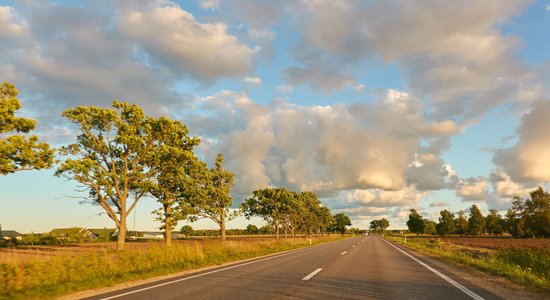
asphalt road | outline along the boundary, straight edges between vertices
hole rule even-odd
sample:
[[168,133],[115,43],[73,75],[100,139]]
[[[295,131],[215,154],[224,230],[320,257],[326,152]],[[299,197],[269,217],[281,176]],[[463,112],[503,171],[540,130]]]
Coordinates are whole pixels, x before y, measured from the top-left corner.
[[91,297],[86,299],[152,299],[156,300],[173,299],[446,299],[500,299],[498,296],[448,272],[429,265],[420,258],[407,253],[403,248],[394,245],[377,236],[361,236],[268,257],[174,278]]

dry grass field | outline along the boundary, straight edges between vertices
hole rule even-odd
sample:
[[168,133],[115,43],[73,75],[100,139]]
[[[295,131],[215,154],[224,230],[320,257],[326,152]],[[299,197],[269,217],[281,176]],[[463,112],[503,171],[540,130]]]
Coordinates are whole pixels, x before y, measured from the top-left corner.
[[550,239],[539,238],[527,239],[523,238],[499,237],[462,237],[455,236],[451,237],[443,237],[437,238],[443,241],[451,243],[457,245],[473,247],[478,248],[495,249],[502,248],[533,248],[550,249]]

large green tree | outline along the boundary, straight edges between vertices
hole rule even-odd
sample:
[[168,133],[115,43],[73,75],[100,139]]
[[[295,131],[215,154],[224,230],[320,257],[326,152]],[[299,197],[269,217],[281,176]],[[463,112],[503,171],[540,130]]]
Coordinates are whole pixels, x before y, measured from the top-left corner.
[[425,232],[424,231],[425,227],[425,223],[422,217],[415,209],[410,209],[409,219],[406,223],[410,232],[412,233],[416,233],[418,235]]
[[7,83],[2,83],[0,86],[0,174],[4,175],[24,170],[37,170],[50,168],[54,162],[54,150],[46,143],[39,141],[37,136],[27,136],[20,133],[28,133],[35,128],[35,120],[15,116],[15,112],[21,108],[20,100],[17,98],[18,92],[14,85]]
[[440,216],[439,221],[439,222],[436,227],[436,230],[439,235],[445,235],[452,234],[455,230],[456,228],[454,214],[451,212],[447,210],[442,210],[444,211],[440,211],[441,218]]
[[370,224],[369,228],[373,231],[377,233],[385,233],[385,231],[389,226],[390,224],[388,220],[384,218],[383,218],[379,220],[374,220],[370,222]]
[[468,234],[473,235],[479,235],[485,231],[485,219],[482,214],[478,207],[476,205],[472,205],[470,209],[470,216],[468,220]]
[[195,137],[189,137],[187,127],[178,121],[163,117],[157,119],[148,117],[146,127],[148,143],[154,144],[154,151],[147,153],[143,163],[152,175],[148,181],[147,190],[162,205],[155,213],[162,224],[161,229],[165,230],[165,245],[170,247],[172,238],[172,231],[180,220],[184,219],[190,212],[186,209],[189,205],[180,205],[188,202],[200,192],[202,187],[197,182],[205,176],[206,168],[203,163],[199,161],[193,152],[193,147],[199,144],[200,140]]
[[78,126],[81,132],[78,136],[76,142],[60,149],[61,154],[67,157],[57,170],[56,175],[77,181],[84,185],[89,194],[89,199],[104,209],[107,214],[113,221],[118,229],[117,250],[123,250],[127,228],[127,217],[142,197],[148,193],[154,170],[148,168],[147,164],[150,154],[157,150],[150,134],[150,122],[141,109],[136,105],[115,101],[112,105],[114,109],[91,106],[81,106],[66,110],[63,115]]
[[207,181],[200,185],[204,192],[199,194],[191,200],[191,215],[190,219],[194,221],[204,217],[213,221],[219,226],[221,240],[226,241],[226,220],[236,217],[236,214],[230,214],[229,207],[232,203],[232,199],[230,193],[234,180],[234,173],[227,170],[223,169],[223,154],[218,154],[216,159],[215,166],[208,172],[208,176],[203,178]]

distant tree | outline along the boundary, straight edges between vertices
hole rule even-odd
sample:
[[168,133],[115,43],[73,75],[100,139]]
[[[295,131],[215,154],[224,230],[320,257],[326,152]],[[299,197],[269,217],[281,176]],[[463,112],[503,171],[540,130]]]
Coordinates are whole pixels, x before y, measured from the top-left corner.
[[248,224],[246,228],[245,233],[249,235],[253,235],[258,234],[259,230],[257,226],[252,224]]
[[523,220],[523,224],[525,234],[523,235],[530,237],[550,237],[550,194],[546,192],[540,187],[538,189],[534,190],[530,193],[530,198],[525,201],[521,215],[521,219]]
[[470,209],[470,216],[468,220],[468,234],[471,235],[479,235],[485,231],[485,219],[482,214],[478,207],[476,205],[472,205]]
[[441,217],[439,218],[439,222],[436,227],[436,230],[439,235],[443,235],[444,236],[450,234],[451,234],[455,231],[456,227],[455,223],[454,214],[451,212],[447,210],[443,210],[440,213]]
[[497,210],[493,209],[491,209],[488,214],[485,218],[486,228],[487,233],[492,234],[499,235],[497,234],[502,234],[504,229],[502,225],[503,224],[503,220],[501,215],[500,214],[499,215]]
[[407,223],[408,228],[411,233],[415,233],[418,235],[425,232],[424,231],[425,227],[425,223],[422,217],[415,209],[411,209]]
[[352,225],[349,217],[347,216],[343,213],[338,213],[333,216],[332,232],[333,231],[338,232],[343,235],[344,234],[346,230],[346,226],[350,226]]
[[436,234],[436,228],[437,224],[435,221],[424,219],[424,234],[429,234],[431,235]]
[[54,150],[46,143],[39,141],[37,136],[27,136],[20,134],[14,134],[10,132],[24,133],[28,133],[35,128],[36,121],[29,119],[15,116],[15,112],[21,108],[21,104],[17,98],[18,92],[14,85],[7,83],[2,83],[0,86],[0,174],[4,175],[24,170],[37,170],[50,168],[54,162]]
[[180,233],[185,235],[185,238],[187,238],[193,234],[194,232],[194,230],[192,226],[188,225],[184,225],[180,230]]
[[267,188],[254,191],[251,198],[245,200],[241,205],[241,210],[246,218],[250,219],[250,217],[255,216],[261,217],[269,224],[273,226],[276,234],[276,238],[279,238],[280,228],[284,220],[285,213],[288,211],[287,207],[290,200],[293,196],[286,188]]
[[127,217],[137,204],[140,199],[147,194],[154,171],[146,167],[149,156],[157,149],[150,136],[149,121],[137,105],[113,101],[113,109],[90,106],[81,106],[66,110],[63,115],[81,128],[76,142],[60,149],[60,153],[67,157],[57,170],[56,175],[77,181],[84,185],[89,195],[88,199],[103,208],[107,214],[113,221],[118,229],[117,250],[124,249],[127,227]]
[[468,232],[468,219],[466,218],[464,210],[461,210],[457,212],[458,216],[455,220],[456,222],[456,233],[462,235],[467,234]]
[[370,224],[369,228],[373,231],[377,233],[385,233],[385,231],[389,226],[390,225],[388,220],[384,218],[383,218],[379,220],[374,220],[370,222]]

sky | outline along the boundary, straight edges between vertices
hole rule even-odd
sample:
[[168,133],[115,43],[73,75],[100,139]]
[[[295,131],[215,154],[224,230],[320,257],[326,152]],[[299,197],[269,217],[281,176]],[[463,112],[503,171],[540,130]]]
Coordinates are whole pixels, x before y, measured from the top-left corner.
[[[550,188],[550,1],[487,0],[443,1],[358,1],[312,0],[290,1],[203,0],[189,1],[56,1],[0,1],[0,82],[12,82],[18,89],[23,107],[17,114],[37,120],[36,135],[56,148],[74,142],[79,131],[60,115],[65,110],[79,105],[109,107],[114,99],[138,104],[149,115],[170,117],[188,125],[191,135],[202,138],[194,152],[212,167],[216,153],[224,153],[227,168],[236,174],[232,195],[235,208],[256,189],[283,186],[295,191],[314,191],[334,213],[343,212],[350,216],[354,227],[367,228],[373,219],[388,218],[391,228],[403,228],[410,209],[415,208],[425,217],[436,221],[443,208],[455,212],[476,204],[486,213],[490,208],[505,212],[514,196],[526,197],[536,186]],[[78,183],[53,176],[55,168],[48,170],[19,172],[0,177],[0,222],[2,228],[24,232],[45,232],[58,227],[115,227],[100,207],[82,201]],[[156,230],[160,225],[151,213],[158,206],[153,199],[143,199],[129,219],[129,229]],[[227,228],[244,228],[249,223],[263,225],[260,219],[247,220],[241,217],[229,222]],[[190,224],[195,228],[216,228],[215,223],[205,220]]]

